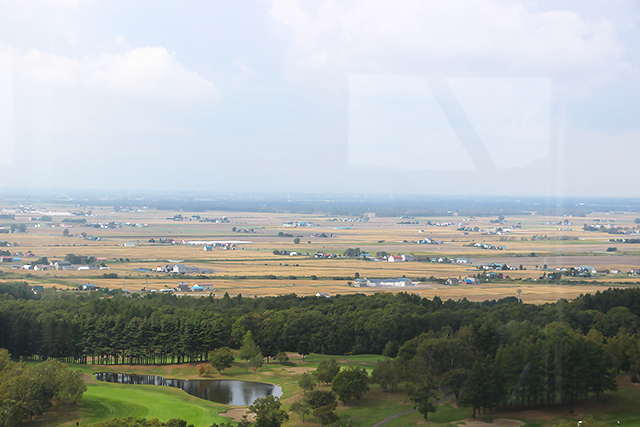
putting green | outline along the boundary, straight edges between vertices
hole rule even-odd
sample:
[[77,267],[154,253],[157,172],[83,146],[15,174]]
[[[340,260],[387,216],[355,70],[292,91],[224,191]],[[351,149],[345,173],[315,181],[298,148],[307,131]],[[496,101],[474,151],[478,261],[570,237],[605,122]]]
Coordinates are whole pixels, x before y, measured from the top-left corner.
[[152,418],[156,417],[162,421],[166,421],[171,418],[180,418],[197,427],[206,427],[215,422],[220,423],[230,420],[217,415],[220,412],[226,412],[229,407],[194,397],[179,389],[168,387],[144,385],[127,385],[107,383],[107,384],[94,383],[88,385],[88,389],[83,397],[82,402],[86,409],[86,417],[85,422],[96,422],[100,420],[130,416]]

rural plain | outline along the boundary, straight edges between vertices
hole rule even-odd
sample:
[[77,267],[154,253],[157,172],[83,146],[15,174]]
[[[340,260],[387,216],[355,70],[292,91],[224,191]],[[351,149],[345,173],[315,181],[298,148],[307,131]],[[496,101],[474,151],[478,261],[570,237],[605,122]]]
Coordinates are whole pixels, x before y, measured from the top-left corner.
[[[635,230],[637,213],[594,213],[584,217],[555,217],[532,215],[509,217],[497,224],[497,217],[464,218],[456,216],[436,218],[382,218],[371,215],[363,222],[344,222],[353,218],[291,214],[210,212],[200,213],[143,210],[136,212],[113,212],[113,208],[53,206],[34,207],[38,213],[19,213],[14,207],[5,206],[5,214],[15,214],[15,220],[3,221],[7,229],[14,223],[26,223],[28,232],[0,235],[12,245],[9,252],[34,255],[19,262],[0,264],[4,281],[16,280],[64,289],[90,283],[100,287],[119,288],[134,292],[176,288],[178,283],[211,282],[216,296],[231,295],[255,296],[294,293],[301,296],[325,292],[331,294],[410,291],[425,297],[462,298],[477,301],[512,296],[521,288],[523,301],[537,303],[572,297],[612,286],[630,286],[640,280],[629,273],[640,268],[640,245],[632,243],[611,243],[610,239],[626,236],[584,230],[584,224],[606,224]],[[63,260],[67,254],[96,257],[110,270],[36,271],[11,268],[44,257],[50,261]],[[463,278],[477,275],[486,263],[506,264],[518,269],[502,272],[510,278],[471,285],[448,286],[432,279]],[[581,277],[568,286],[539,279],[544,273],[576,266],[591,266],[598,272],[590,278]],[[363,278],[411,278],[420,284],[407,288],[358,288],[351,286],[356,275]],[[348,248],[357,248],[374,259],[379,252],[391,255],[412,254],[417,261],[405,262],[368,261],[357,257],[343,257]],[[207,269],[212,273],[191,275],[159,273],[156,267],[176,263]],[[189,242],[240,242],[231,250],[215,246],[207,252],[204,245]],[[505,247],[500,250],[478,248],[475,242]],[[85,224],[63,223],[65,218],[86,220]],[[206,218],[227,218],[228,222],[201,222]],[[91,212],[91,216],[60,215],[72,211],[79,213]],[[420,244],[416,242],[429,238],[442,243]],[[91,224],[110,224],[115,228],[96,228]],[[316,258],[317,253],[337,255],[331,258]],[[457,264],[455,259],[468,259],[469,264]],[[106,278],[104,273],[114,273],[118,278]],[[471,228],[479,231],[460,231],[461,226]],[[275,255],[273,251],[287,251],[285,255]],[[174,220],[174,215],[181,215],[185,220]],[[38,221],[48,215],[53,221]],[[164,238],[171,243],[153,243]],[[452,262],[432,262],[445,258]],[[495,233],[498,228],[510,230]]]
[[[0,267],[0,283],[16,282],[81,295],[83,284],[139,296],[169,290],[175,295],[192,298],[232,296],[259,297],[295,294],[300,296],[390,293],[410,293],[427,299],[483,301],[520,297],[524,303],[544,304],[612,288],[630,289],[640,285],[640,245],[633,241],[639,226],[635,212],[594,212],[583,217],[547,216],[534,213],[510,216],[379,217],[372,213],[359,217],[274,213],[166,211],[149,208],[121,208],[53,204],[38,206],[3,205],[1,224],[6,232],[24,223],[24,230],[0,234],[5,255]],[[181,418],[197,427],[230,420],[238,422],[245,409],[202,400],[170,387],[118,385],[97,382],[91,374],[104,371],[160,375],[170,378],[198,378],[198,363],[159,365],[89,365],[70,365],[85,374],[88,390],[67,417],[60,408],[25,424],[38,426],[86,424],[128,416],[166,419]],[[620,375],[616,392],[606,393],[597,403],[589,402],[544,411],[491,411],[471,421],[471,409],[446,399],[430,417],[429,425],[506,427],[554,425],[589,415],[605,426],[622,419],[625,425],[640,425],[640,418],[633,409],[640,400],[640,389],[625,375]],[[330,355],[311,354],[303,361],[298,353],[290,353],[286,365],[273,361],[252,372],[236,357],[233,367],[209,378],[260,381],[281,385],[284,393],[282,401],[286,408],[303,397],[297,381],[303,372],[311,372]],[[391,394],[374,384],[363,398],[337,407],[341,425],[367,426],[413,408],[403,384]],[[363,368],[371,374],[382,355],[337,355],[342,366]],[[354,286],[362,279],[412,279],[413,286]],[[389,421],[386,426],[426,425],[421,415],[416,410]],[[64,269],[34,267],[45,257],[50,264],[70,258],[69,254],[84,258],[83,263]],[[320,425],[313,417],[304,421],[293,412],[286,426]],[[187,274],[160,271],[175,265],[198,267]],[[178,289],[180,285],[212,285],[213,290]],[[409,261],[388,262],[389,257],[404,255]],[[569,270],[575,274],[551,278]]]

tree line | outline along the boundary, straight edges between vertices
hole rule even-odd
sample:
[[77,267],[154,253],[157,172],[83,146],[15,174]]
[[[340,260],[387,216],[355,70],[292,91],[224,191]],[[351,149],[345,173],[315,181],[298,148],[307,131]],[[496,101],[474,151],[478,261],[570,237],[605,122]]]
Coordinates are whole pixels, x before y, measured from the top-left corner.
[[619,340],[623,337],[634,344],[621,354],[636,363],[640,336],[630,337],[624,328],[606,343],[602,333],[593,328],[585,335],[573,329],[568,323],[555,321],[541,328],[526,320],[518,322],[510,322],[497,330],[499,338],[487,329],[476,331],[467,325],[454,332],[447,326],[437,332],[430,331],[408,341],[395,352],[392,346],[385,351],[387,358],[380,361],[372,373],[372,380],[390,393],[401,383],[406,383],[410,393],[426,389],[437,389],[436,385],[446,386],[458,400],[458,404],[473,408],[474,417],[477,410],[498,409],[539,409],[557,405],[571,406],[592,396],[598,397],[607,390],[616,390],[616,358],[620,357]]
[[622,326],[631,337],[638,331],[640,310],[640,289],[612,290],[580,297],[571,302],[563,300],[550,304],[538,305],[519,303],[515,297],[482,302],[429,299],[406,293],[382,293],[366,296],[361,294],[341,295],[332,298],[300,297],[292,294],[277,297],[251,298],[236,296],[194,298],[157,294],[99,298],[99,293],[47,292],[35,296],[22,284],[3,284],[0,288],[0,348],[7,348],[14,357],[41,359],[53,358],[64,362],[114,364],[147,364],[204,361],[211,350],[222,347],[240,348],[247,331],[251,333],[263,356],[268,360],[281,352],[333,354],[382,354],[389,342],[400,347],[426,333],[438,333],[446,329],[458,334],[467,331],[475,337],[475,354],[495,356],[500,347],[509,344],[507,330],[526,321],[533,328],[544,328],[555,322],[566,323],[571,330],[584,335],[594,330],[602,334],[605,345],[618,334]]

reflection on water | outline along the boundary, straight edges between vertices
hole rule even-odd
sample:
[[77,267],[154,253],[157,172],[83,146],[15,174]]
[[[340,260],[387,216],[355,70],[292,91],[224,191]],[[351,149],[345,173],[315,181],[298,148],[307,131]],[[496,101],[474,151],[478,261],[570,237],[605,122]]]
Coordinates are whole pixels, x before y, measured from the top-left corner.
[[282,397],[282,388],[276,385],[256,382],[232,380],[207,380],[195,379],[191,380],[167,379],[161,376],[117,373],[95,373],[96,380],[101,381],[126,384],[167,386],[179,388],[191,395],[207,400],[234,406],[247,406],[252,404],[256,399],[270,395]]

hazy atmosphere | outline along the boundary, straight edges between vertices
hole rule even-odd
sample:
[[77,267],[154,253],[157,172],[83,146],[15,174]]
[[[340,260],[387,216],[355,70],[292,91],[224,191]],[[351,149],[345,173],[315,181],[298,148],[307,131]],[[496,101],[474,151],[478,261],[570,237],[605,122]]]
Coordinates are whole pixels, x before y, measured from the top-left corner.
[[315,1],[203,2],[66,0],[0,1],[0,187],[277,192],[352,192],[392,194],[454,194],[640,197],[637,181],[637,160],[640,153],[640,2],[620,0],[596,1]]

